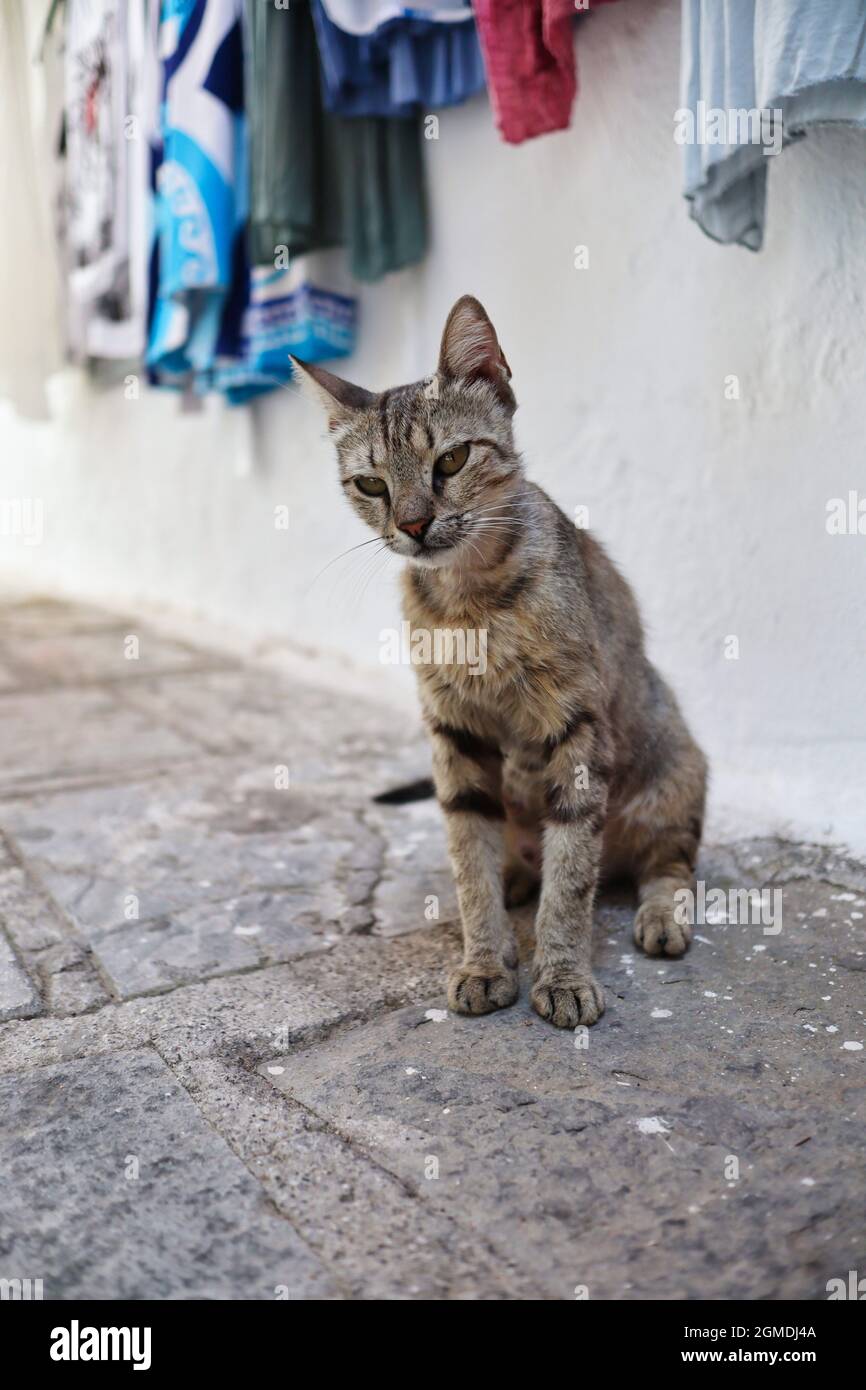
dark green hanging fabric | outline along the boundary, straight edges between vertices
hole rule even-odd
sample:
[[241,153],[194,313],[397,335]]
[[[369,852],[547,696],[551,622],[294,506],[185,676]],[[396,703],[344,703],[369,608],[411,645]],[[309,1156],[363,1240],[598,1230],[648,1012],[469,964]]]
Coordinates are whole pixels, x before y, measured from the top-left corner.
[[420,118],[338,117],[326,111],[322,100],[319,60],[311,11],[307,0],[293,0],[288,9],[277,9],[271,0],[248,0],[247,110],[250,134],[251,176],[250,253],[254,264],[273,264],[277,246],[286,246],[291,257],[339,245],[346,245],[351,272],[358,280],[371,281],[422,259],[428,245]]
[[420,123],[415,118],[335,117],[338,122],[345,236],[353,272],[360,280],[375,280],[392,270],[418,262],[426,252],[427,238]]

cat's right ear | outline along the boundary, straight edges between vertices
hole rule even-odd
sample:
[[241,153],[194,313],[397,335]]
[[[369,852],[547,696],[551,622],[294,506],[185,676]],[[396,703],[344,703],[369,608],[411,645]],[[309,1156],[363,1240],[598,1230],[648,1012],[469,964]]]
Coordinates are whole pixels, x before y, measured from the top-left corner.
[[290,354],[290,359],[302,389],[326,411],[330,431],[334,431],[350,421],[355,412],[369,407],[376,399],[375,394],[346,381],[317,365],[306,363]]
[[438,371],[440,376],[471,382],[484,379],[491,384],[502,401],[513,411],[516,404],[510,385],[511,372],[492,323],[480,302],[472,296],[464,295],[452,307],[445,325],[441,344]]

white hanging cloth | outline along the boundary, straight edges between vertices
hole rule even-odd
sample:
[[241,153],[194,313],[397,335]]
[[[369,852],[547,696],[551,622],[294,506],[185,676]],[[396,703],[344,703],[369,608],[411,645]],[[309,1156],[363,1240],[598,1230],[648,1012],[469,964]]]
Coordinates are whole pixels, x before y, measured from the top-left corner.
[[411,0],[411,4],[403,0],[321,0],[327,15],[336,26],[345,32],[358,36],[372,33],[385,24],[401,19],[426,20],[431,22],[454,23],[469,21],[473,18],[469,0]]
[[[44,152],[35,129],[31,96],[35,28],[33,21],[41,7],[28,0],[4,0],[0,7],[0,192],[3,206],[0,221],[0,398],[10,399],[20,414],[37,419],[49,418],[45,384],[48,376],[62,364],[54,239],[47,207]],[[38,16],[44,22],[45,7]]]
[[144,90],[147,39],[144,0],[67,0],[64,66],[64,104],[66,137],[64,242],[67,265],[67,303],[69,348],[75,358],[137,358],[143,353],[146,311],[147,138]]

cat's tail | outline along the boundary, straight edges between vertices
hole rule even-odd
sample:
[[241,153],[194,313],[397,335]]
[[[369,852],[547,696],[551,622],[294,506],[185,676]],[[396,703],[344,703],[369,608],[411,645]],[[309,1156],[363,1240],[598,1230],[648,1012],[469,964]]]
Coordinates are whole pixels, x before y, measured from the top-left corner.
[[413,782],[384,791],[374,796],[373,799],[377,804],[396,805],[429,799],[435,796],[434,784],[431,778],[422,778]]

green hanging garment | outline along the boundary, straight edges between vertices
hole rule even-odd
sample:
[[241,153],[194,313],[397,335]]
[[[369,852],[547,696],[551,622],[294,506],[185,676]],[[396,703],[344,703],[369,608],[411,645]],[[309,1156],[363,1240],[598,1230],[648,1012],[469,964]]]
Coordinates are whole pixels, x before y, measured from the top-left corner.
[[250,247],[253,264],[273,264],[277,247],[287,247],[290,258],[339,245],[346,246],[351,272],[358,280],[373,281],[422,259],[428,241],[420,117],[338,117],[324,109],[317,44],[308,0],[295,0],[284,10],[262,0],[247,0],[248,44],[247,102],[251,151]]
[[420,121],[415,118],[362,117],[331,117],[339,127],[340,165],[345,236],[352,272],[359,280],[374,281],[391,271],[416,263],[424,257],[427,243],[426,205],[424,192]]

